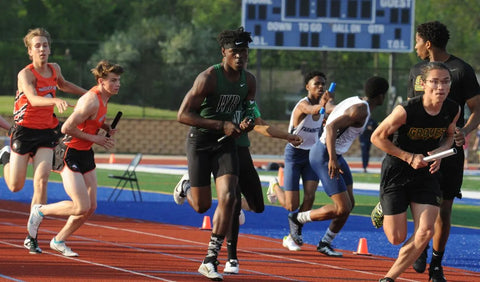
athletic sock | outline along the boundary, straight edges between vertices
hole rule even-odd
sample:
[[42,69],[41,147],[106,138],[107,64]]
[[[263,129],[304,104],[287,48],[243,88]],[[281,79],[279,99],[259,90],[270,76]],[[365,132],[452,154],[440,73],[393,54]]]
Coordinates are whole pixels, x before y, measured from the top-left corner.
[[331,243],[337,235],[339,233],[336,233],[332,232],[328,227],[321,241],[325,243],[331,244]]
[[297,214],[297,218],[298,222],[302,223],[303,224],[307,222],[311,222],[312,221],[310,215],[311,211],[308,211],[304,212],[300,212]]
[[207,252],[207,254],[204,260],[204,263],[210,263],[208,262],[214,263],[217,261],[218,253],[219,253],[225,237],[224,235],[220,235],[212,233],[211,236]]
[[236,242],[233,240],[229,240],[228,239],[227,244],[228,260],[235,259],[237,259],[237,242]]
[[432,257],[430,265],[433,266],[441,266],[441,262],[443,258],[444,252],[440,252],[432,249]]
[[238,242],[239,224],[239,218],[238,213],[235,212],[232,221],[231,225],[232,223],[231,231],[229,237],[228,239],[227,237],[227,245],[228,259],[237,259],[237,246]]

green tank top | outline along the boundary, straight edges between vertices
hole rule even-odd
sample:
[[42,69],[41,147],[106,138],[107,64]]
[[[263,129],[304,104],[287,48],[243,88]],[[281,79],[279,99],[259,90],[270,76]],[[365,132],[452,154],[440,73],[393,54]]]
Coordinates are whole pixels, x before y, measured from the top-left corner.
[[[223,75],[223,68],[221,64],[215,64],[214,68],[216,72],[217,82],[216,91],[210,95],[208,95],[202,103],[200,109],[200,116],[204,118],[226,121],[230,121],[234,120],[234,115],[241,104],[247,96],[248,92],[246,81],[245,71],[242,70],[239,81],[235,82],[231,82]],[[223,131],[217,131],[201,128],[197,128],[203,132],[214,133],[219,135],[223,134]]]
[[[246,105],[247,101],[246,101],[240,105],[235,116],[238,119],[233,121],[233,122],[238,124],[242,121],[246,114],[247,105],[246,107]],[[248,133],[244,132],[234,141],[236,141],[236,145],[242,147],[249,147],[251,143],[248,137]],[[261,117],[260,111],[256,111],[253,117],[255,119]]]

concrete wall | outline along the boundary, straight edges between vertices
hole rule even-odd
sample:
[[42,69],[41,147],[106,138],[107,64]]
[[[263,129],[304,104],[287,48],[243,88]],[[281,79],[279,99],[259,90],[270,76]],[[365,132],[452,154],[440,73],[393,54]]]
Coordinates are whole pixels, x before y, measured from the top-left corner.
[[[185,140],[189,127],[181,124],[175,121],[165,120],[123,119],[118,126],[118,131],[116,137],[117,144],[114,152],[121,153],[134,153],[141,152],[145,154],[162,155],[185,155]],[[279,156],[283,155],[286,141],[279,139],[265,137],[255,132],[251,132],[249,136],[252,144],[250,149],[252,154],[257,155],[272,155]],[[357,139],[346,156],[361,157],[359,144]],[[284,121],[269,121],[270,124],[282,130],[287,131],[288,122]],[[383,154],[379,150],[372,146],[371,154],[372,158],[380,158]],[[105,151],[103,148],[96,146],[95,151],[100,153]]]

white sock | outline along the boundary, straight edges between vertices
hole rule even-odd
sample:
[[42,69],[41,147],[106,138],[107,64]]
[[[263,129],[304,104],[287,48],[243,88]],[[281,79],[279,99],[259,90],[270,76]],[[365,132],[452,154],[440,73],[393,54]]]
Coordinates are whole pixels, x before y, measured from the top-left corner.
[[332,232],[328,227],[327,230],[324,235],[321,241],[325,243],[331,244],[331,243],[337,235],[339,233],[336,233]]
[[297,216],[297,220],[301,223],[303,224],[307,222],[311,222],[312,221],[310,215],[311,211],[307,211],[305,212],[299,212]]

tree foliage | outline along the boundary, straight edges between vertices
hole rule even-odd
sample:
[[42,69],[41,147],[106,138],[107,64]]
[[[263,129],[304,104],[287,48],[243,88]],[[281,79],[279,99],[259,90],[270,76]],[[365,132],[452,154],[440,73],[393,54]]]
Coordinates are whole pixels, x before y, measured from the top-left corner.
[[[217,34],[224,29],[235,29],[240,25],[241,13],[241,0],[95,0],[70,1],[48,0],[18,0],[14,1],[0,1],[0,52],[5,55],[0,68],[0,94],[13,95],[16,87],[16,73],[29,62],[22,40],[28,29],[41,26],[49,30],[53,38],[51,61],[59,62],[66,78],[88,89],[95,83],[89,71],[100,59],[108,59],[125,66],[126,71],[122,78],[121,94],[115,97],[116,102],[176,110],[195,79],[196,75],[210,65],[220,62],[222,58],[216,39]],[[284,118],[278,109],[283,107],[283,95],[290,95],[272,76],[272,70],[299,70],[303,73],[315,69],[324,71],[329,81],[337,80],[339,98],[361,94],[365,79],[374,74],[390,78],[398,96],[405,96],[406,82],[409,67],[419,61],[415,53],[394,55],[382,53],[251,50],[248,67],[259,79],[259,102],[262,106],[262,113],[269,118]],[[480,7],[475,0],[441,0],[429,1],[417,0],[415,8],[415,24],[438,19],[447,25],[451,34],[448,50],[471,64],[476,70],[480,70],[480,54],[476,49],[480,42]],[[301,81],[287,81],[301,86]],[[393,59],[393,71],[388,68]]]

